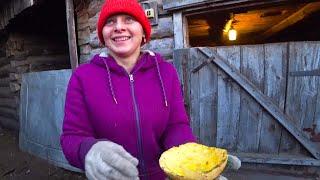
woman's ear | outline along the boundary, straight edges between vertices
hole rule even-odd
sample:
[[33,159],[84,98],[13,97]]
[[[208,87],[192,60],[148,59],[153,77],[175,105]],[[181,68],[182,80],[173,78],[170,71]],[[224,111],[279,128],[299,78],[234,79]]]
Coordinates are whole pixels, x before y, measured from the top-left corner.
[[147,43],[146,42],[146,36],[144,35],[143,34],[142,39],[143,44]]

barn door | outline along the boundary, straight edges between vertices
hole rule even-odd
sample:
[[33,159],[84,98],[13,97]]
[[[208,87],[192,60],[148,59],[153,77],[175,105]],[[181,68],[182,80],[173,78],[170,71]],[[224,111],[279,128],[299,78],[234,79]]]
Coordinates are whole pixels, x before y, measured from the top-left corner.
[[73,171],[81,172],[81,170],[69,165],[62,151],[60,144],[60,136],[62,129],[62,124],[64,113],[64,105],[67,85],[72,72],[69,68],[66,70],[60,70],[40,72],[25,73],[22,77],[21,93],[20,114],[19,148],[23,150],[44,159],[53,164]]
[[303,165],[313,165],[320,166],[320,142],[319,138],[320,122],[320,75],[319,71],[320,65],[320,42],[298,42],[294,43],[283,43],[243,46],[236,46],[209,48],[197,48],[174,50],[174,62],[179,73],[183,88],[187,108],[190,116],[193,132],[201,143],[212,146],[223,147],[236,154],[245,162]]

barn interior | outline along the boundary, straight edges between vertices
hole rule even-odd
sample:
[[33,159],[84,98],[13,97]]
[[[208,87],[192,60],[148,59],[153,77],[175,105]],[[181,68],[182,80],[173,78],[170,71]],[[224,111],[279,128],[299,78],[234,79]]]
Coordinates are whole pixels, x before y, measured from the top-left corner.
[[[0,28],[2,33],[0,39],[1,43],[4,47],[3,49],[5,54],[2,55],[6,57],[22,57],[23,61],[29,59],[25,64],[31,64],[33,68],[29,71],[40,71],[70,68],[69,58],[68,41],[66,21],[65,4],[64,0],[59,0],[57,1],[37,1],[31,6],[25,9],[8,20],[16,9],[20,9],[17,7],[24,5],[17,2],[14,4],[6,6],[6,1],[2,2],[3,8],[8,10],[5,17],[4,15],[1,19],[2,26],[4,24],[3,29]],[[36,56],[46,56],[47,59],[44,59],[40,62],[31,58]],[[5,23],[7,19],[8,23]]]
[[[320,26],[319,22],[320,14],[320,2],[312,2],[310,3],[289,3],[256,7],[229,8],[228,10],[213,10],[203,11],[200,13],[194,12],[187,16],[189,46],[193,47],[202,46],[218,46],[231,45],[254,44],[295,41],[315,41],[320,40]],[[236,33],[236,40],[229,39],[232,35],[232,31]]]
[[19,130],[19,115],[20,93],[23,73],[46,71],[51,70],[70,69],[67,26],[65,0],[47,1],[42,0],[26,1],[15,0],[15,1],[6,0],[0,2],[0,126],[10,129]]

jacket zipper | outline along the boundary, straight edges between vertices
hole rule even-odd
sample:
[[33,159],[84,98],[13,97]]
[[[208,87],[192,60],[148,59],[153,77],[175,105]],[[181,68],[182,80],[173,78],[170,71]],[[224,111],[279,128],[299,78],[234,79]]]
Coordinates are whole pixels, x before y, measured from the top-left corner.
[[141,130],[141,126],[140,117],[136,100],[134,88],[134,81],[133,74],[129,74],[129,77],[131,89],[131,93],[133,98],[133,102],[135,111],[136,119],[136,124],[138,132],[138,147],[139,153],[138,151],[139,157],[139,162],[141,166],[142,172],[145,176],[146,172],[146,170],[143,158],[143,150],[142,143]]

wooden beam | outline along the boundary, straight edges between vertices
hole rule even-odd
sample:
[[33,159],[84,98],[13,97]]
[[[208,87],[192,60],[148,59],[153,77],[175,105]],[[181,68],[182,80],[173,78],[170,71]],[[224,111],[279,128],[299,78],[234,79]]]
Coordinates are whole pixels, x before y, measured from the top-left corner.
[[[314,12],[320,9],[320,2],[316,2],[312,3],[309,3],[304,6],[294,13],[292,14],[288,17],[277,24],[273,26],[262,34],[262,37],[266,38],[270,37],[275,34],[288,27],[295,24],[300,21],[302,20]],[[311,26],[310,28],[312,28]]]
[[231,153],[231,154],[236,156],[242,161],[240,162],[249,163],[253,163],[272,164],[276,164],[291,165],[295,165],[314,166],[320,166],[320,160],[319,160],[305,156],[295,155],[281,155],[283,154],[277,155],[271,154],[251,153]]
[[73,0],[66,0],[66,13],[67,21],[68,39],[69,48],[70,60],[71,68],[74,70],[78,65],[78,57],[77,50],[76,33],[75,28],[74,11],[74,7]]
[[227,60],[221,57],[208,48],[198,48],[199,51],[209,58],[208,60],[202,63],[206,63],[210,62],[210,65],[215,64],[234,80],[238,84],[250,95],[268,112],[284,127],[312,154],[315,158],[320,159],[320,144],[313,142],[309,139],[301,131],[301,130],[296,127],[293,122],[292,117],[290,117],[284,113],[282,111],[279,107],[274,104],[270,97],[267,96],[260,91],[259,91],[257,87],[252,83],[236,69],[227,63]]
[[5,78],[0,78],[0,87],[5,87],[9,86],[10,80],[10,78],[8,77],[3,77]]
[[9,87],[0,87],[0,97],[12,97],[13,95],[13,94],[10,89]]
[[6,107],[0,107],[0,115],[3,116],[10,118],[18,119],[18,113],[16,109],[14,109]]
[[14,81],[21,82],[22,76],[21,74],[15,73],[10,73],[9,76],[10,81]]
[[54,63],[59,64],[64,64],[68,62],[69,57],[66,55],[48,55],[46,56],[30,56],[24,60],[23,61],[19,60],[12,60],[10,63],[12,67],[14,67],[26,65],[33,64],[31,65],[41,64]]
[[18,105],[18,100],[15,98],[0,98],[0,107],[5,107],[16,108]]
[[184,47],[184,43],[183,22],[183,17],[182,12],[178,12],[173,14],[173,18],[174,34],[174,49],[180,49]]
[[0,68],[0,76],[5,75],[9,75],[10,71],[11,73],[13,69],[12,68],[10,64],[6,64],[8,65],[5,65],[1,67]]
[[21,87],[18,83],[12,82],[10,82],[9,86],[11,91],[14,92],[16,92],[20,90],[21,88]]
[[171,0],[163,0],[163,9],[167,11],[170,11],[183,10],[184,12],[188,11],[198,13],[200,12],[203,13],[203,9],[209,9],[214,10],[219,9],[223,10],[230,9],[235,9],[239,7],[239,6],[243,7],[254,6],[263,6],[272,4],[276,4],[286,2],[290,2],[290,0],[270,0],[266,1],[254,0],[234,0],[230,1],[224,0],[179,0],[175,1]]
[[6,65],[10,63],[10,59],[6,57],[2,57],[1,59],[0,57],[0,67]]
[[8,1],[2,4],[1,3],[0,12],[0,30],[5,28],[8,24],[11,19],[12,19],[18,14],[25,9],[34,5],[35,4],[34,0],[14,0],[16,1],[10,0],[12,1]]

